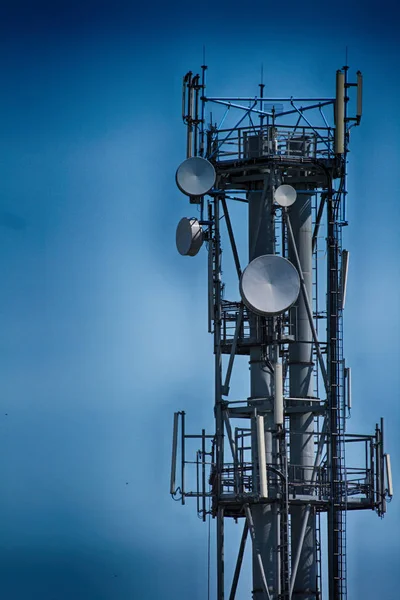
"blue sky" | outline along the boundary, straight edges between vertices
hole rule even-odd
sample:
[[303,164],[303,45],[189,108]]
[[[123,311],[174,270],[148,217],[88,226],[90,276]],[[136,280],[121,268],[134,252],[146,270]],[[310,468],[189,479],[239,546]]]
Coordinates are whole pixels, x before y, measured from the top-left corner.
[[[400,140],[398,63],[400,50],[396,34],[397,8],[391,3],[338,3],[334,6],[289,2],[284,5],[257,3],[248,8],[235,2],[189,6],[185,3],[135,6],[131,3],[14,3],[0,8],[0,128],[0,270],[3,282],[0,293],[1,361],[0,460],[2,480],[0,499],[0,594],[5,600],[134,599],[206,598],[207,535],[192,506],[180,507],[168,497],[172,411],[186,409],[190,430],[212,429],[213,358],[206,328],[206,260],[203,252],[191,261],[177,255],[174,240],[176,223],[191,210],[174,183],[175,170],[185,156],[185,132],[181,122],[181,75],[199,68],[206,45],[209,93],[256,94],[262,63],[267,94],[333,94],[335,70],[343,65],[346,44],[353,73],[360,68],[365,76],[363,123],[352,135],[349,171],[348,228],[344,240],[352,255],[345,320],[346,356],[353,370],[353,431],[368,433],[382,414],[387,420],[386,437],[393,464],[395,486],[400,479],[399,416],[399,305],[400,287],[398,223],[400,212],[395,186]],[[348,515],[349,597],[371,600],[378,593],[389,600],[397,598],[396,565],[399,559],[399,513],[395,499],[382,522],[371,513]],[[235,554],[227,550],[228,565]]]

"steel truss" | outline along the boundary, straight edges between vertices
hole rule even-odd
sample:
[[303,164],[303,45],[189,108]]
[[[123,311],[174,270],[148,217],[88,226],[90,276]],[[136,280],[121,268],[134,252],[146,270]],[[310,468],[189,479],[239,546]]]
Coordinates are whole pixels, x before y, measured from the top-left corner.
[[[204,522],[209,513],[217,522],[217,600],[235,599],[245,549],[249,533],[253,549],[253,581],[253,598],[321,600],[322,563],[319,515],[327,513],[329,600],[347,599],[346,570],[346,515],[348,511],[373,509],[382,517],[392,493],[384,447],[383,418],[372,435],[350,434],[345,429],[351,406],[350,371],[343,357],[343,311],[348,252],[342,248],[342,229],[346,224],[346,167],[349,129],[360,121],[361,113],[352,118],[347,115],[347,90],[344,107],[344,151],[338,153],[335,139],[336,129],[328,124],[327,110],[335,109],[335,98],[263,98],[263,84],[258,97],[232,98],[207,97],[205,91],[206,66],[202,66],[202,76],[188,73],[183,82],[183,119],[187,127],[187,157],[199,155],[208,159],[215,167],[217,180],[207,199],[192,197],[191,203],[200,205],[201,222],[207,227],[209,330],[214,336],[215,374],[215,431],[211,434],[186,434],[186,413],[177,411],[174,418],[171,494],[184,504],[186,498],[196,497],[198,515]],[[293,309],[272,319],[253,315],[239,299],[225,299],[221,263],[221,237],[228,239],[239,281],[242,271],[229,209],[236,202],[250,203],[252,193],[258,193],[262,201],[270,199],[272,225],[274,229],[273,252],[290,258],[300,274],[302,299],[309,321],[313,394],[291,397],[289,384],[293,362],[292,350],[298,335]],[[231,377],[237,355],[247,355],[254,363],[255,349],[260,367],[274,376],[274,357],[281,360],[284,378],[284,423],[267,429],[272,438],[273,459],[262,462],[257,444],[257,426],[264,431],[272,409],[269,397],[231,398]],[[282,182],[294,186],[299,194],[312,199],[312,288],[305,283],[293,212],[273,204],[273,189]],[[224,564],[224,528],[226,518],[243,521],[243,532],[228,595]],[[297,433],[295,426],[302,415],[312,421],[311,432],[314,454],[313,465],[297,464],[292,457]],[[276,521],[276,540],[272,547],[275,581],[268,581],[268,571],[259,536],[260,515],[270,510]],[[311,531],[313,538],[313,580],[305,590],[296,588],[299,566],[304,570],[304,544]],[[206,105],[214,105],[225,110],[218,125],[212,122],[205,128]],[[349,453],[363,456],[362,462],[350,466],[344,461],[349,448],[362,449]],[[199,448],[190,462],[186,457],[186,444],[193,439],[198,440]],[[194,468],[195,489],[186,489],[186,470]],[[348,67],[342,69],[345,90],[353,86],[347,80]],[[326,263],[320,260],[321,240],[325,239]],[[237,117],[231,127],[223,126],[235,113]],[[276,107],[282,101],[288,108],[277,113]]]

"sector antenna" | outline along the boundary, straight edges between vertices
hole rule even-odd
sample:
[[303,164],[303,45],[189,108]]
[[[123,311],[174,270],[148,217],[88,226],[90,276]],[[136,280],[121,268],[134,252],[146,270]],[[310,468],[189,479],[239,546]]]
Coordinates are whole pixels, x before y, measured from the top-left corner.
[[180,221],[177,227],[176,234],[176,244],[178,252],[182,255],[195,256],[199,251],[203,243],[203,231],[199,221],[195,218],[188,218],[184,217]]

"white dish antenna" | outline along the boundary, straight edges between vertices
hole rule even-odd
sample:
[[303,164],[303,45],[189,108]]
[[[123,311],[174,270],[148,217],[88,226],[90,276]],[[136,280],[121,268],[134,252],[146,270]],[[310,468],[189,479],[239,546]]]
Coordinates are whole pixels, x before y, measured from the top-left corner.
[[185,218],[187,217],[181,219],[177,227],[176,234],[176,245],[179,253],[184,256],[195,256],[199,251],[203,243],[203,230],[197,219],[193,218]]
[[191,157],[182,162],[182,163],[178,168],[176,174],[176,183],[181,192],[189,196],[201,196],[209,192],[215,183],[216,177],[214,166],[207,160],[201,157]]
[[274,193],[274,201],[282,207],[288,207],[295,203],[297,197],[297,193],[295,189],[290,185],[285,184],[278,186]]
[[283,257],[276,255],[262,255],[251,261],[242,274],[240,282],[240,293],[243,301],[248,308],[255,313],[264,316],[270,316],[277,315],[282,313],[292,306],[298,297],[300,289],[300,279],[297,271],[293,264]]

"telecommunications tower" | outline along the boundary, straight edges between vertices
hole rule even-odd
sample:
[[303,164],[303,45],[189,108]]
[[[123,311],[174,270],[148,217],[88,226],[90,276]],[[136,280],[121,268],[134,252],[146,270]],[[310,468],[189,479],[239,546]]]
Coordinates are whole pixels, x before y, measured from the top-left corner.
[[[198,76],[189,71],[183,79],[183,119],[187,129],[186,158],[176,171],[176,183],[197,216],[180,220],[175,237],[179,254],[195,256],[204,243],[208,257],[208,327],[214,338],[215,372],[215,431],[188,435],[184,411],[174,414],[171,479],[171,495],[182,502],[194,496],[201,519],[216,518],[217,587],[215,600],[235,600],[247,539],[251,539],[252,585],[246,598],[257,600],[322,600],[322,574],[328,575],[326,600],[346,600],[346,520],[348,511],[370,509],[382,516],[393,493],[389,455],[385,452],[383,418],[370,435],[347,433],[347,422],[351,409],[351,373],[343,354],[343,314],[350,252],[342,248],[342,229],[346,224],[346,168],[350,129],[360,124],[362,109],[362,75],[358,71],[355,84],[349,81],[347,65],[336,72],[336,96],[323,98],[264,98],[264,85],[260,83],[258,96],[226,98],[206,95],[206,65]],[[224,569],[224,531],[230,519],[243,524],[234,572]],[[225,241],[230,249],[238,278],[235,298],[226,299],[222,271],[222,247]],[[247,359],[250,379],[247,398],[237,398],[232,381],[233,368]],[[232,216],[238,202],[246,209],[248,225],[239,240],[247,235],[247,253],[243,253],[235,236]],[[188,444],[196,440],[200,448],[188,459]],[[352,87],[355,95],[355,116],[349,116]],[[321,537],[327,540],[327,557],[322,550]],[[214,109],[207,126],[206,107]]]

